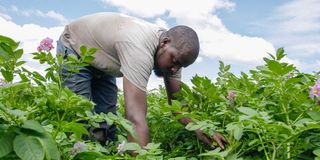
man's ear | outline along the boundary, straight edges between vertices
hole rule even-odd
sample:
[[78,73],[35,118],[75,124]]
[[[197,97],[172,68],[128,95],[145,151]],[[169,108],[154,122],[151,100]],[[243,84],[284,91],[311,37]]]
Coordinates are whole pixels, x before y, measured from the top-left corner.
[[160,47],[164,47],[163,46],[171,41],[169,37],[165,37],[161,40]]

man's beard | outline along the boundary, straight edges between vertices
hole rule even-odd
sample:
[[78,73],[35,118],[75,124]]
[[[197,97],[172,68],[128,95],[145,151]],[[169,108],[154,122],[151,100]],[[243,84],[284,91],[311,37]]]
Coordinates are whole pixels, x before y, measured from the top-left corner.
[[165,75],[165,74],[162,70],[157,67],[155,66],[157,65],[155,65],[153,70],[156,76],[159,77],[164,77]]
[[158,52],[158,48],[157,51],[154,56],[154,66],[153,70],[156,76],[159,77],[164,77],[165,75],[165,74],[161,69],[156,66],[158,66],[157,61],[157,57],[156,59]]

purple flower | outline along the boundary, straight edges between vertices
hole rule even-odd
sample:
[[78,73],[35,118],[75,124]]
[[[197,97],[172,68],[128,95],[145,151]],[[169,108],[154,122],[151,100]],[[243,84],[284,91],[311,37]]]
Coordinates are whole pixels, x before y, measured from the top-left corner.
[[292,78],[294,75],[293,71],[292,73],[291,71],[289,74],[288,72],[287,78]]
[[3,79],[0,78],[0,86],[2,86],[6,84],[7,82]]
[[44,51],[48,51],[48,52],[52,49],[54,48],[52,44],[53,42],[53,40],[52,39],[47,37],[48,38],[43,39],[40,43],[40,44],[37,48],[38,51],[40,52]]
[[74,156],[75,155],[81,152],[84,152],[86,148],[86,144],[83,142],[77,141],[79,142],[76,142],[71,150],[71,152]]
[[118,154],[119,152],[122,156],[125,151],[124,149],[125,143],[125,141],[122,141],[122,143],[118,145],[117,150],[118,150]]
[[320,79],[318,79],[314,86],[310,88],[309,95],[310,98],[314,99],[315,97],[320,98]]
[[231,101],[233,101],[236,95],[234,91],[230,90],[228,92],[227,99]]

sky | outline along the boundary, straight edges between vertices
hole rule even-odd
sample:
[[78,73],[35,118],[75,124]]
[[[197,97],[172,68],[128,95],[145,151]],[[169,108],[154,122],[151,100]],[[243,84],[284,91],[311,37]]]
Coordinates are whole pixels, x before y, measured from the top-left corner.
[[[41,66],[38,62],[33,60],[30,53],[34,52],[42,39],[49,37],[56,41],[62,33],[64,26],[82,16],[99,12],[117,12],[135,16],[150,22],[169,28],[178,25],[188,25],[197,32],[200,42],[200,53],[196,62],[183,70],[182,81],[188,84],[194,75],[205,76],[214,81],[219,70],[219,60],[231,65],[231,72],[238,75],[242,72],[246,73],[257,66],[263,64],[262,57],[267,57],[269,53],[274,54],[278,47],[283,47],[287,55],[282,61],[294,64],[300,71],[310,73],[314,71],[319,71],[320,61],[320,39],[320,0],[70,0],[66,1],[60,0],[0,0],[0,35],[8,36],[21,43],[20,47],[24,49],[23,59],[27,62],[27,69],[44,73],[45,66]],[[148,89],[155,88],[159,85],[163,85],[162,79],[151,75],[148,85]],[[118,79],[118,86],[122,87],[121,79]]]

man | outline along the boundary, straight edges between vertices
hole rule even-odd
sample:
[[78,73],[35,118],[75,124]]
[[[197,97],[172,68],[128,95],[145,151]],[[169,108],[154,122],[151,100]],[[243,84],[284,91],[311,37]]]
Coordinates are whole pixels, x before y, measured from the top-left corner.
[[[169,101],[173,98],[172,94],[180,90],[181,68],[186,67],[193,63],[197,58],[199,51],[199,41],[196,32],[187,26],[177,26],[167,31],[167,30],[158,26],[136,18],[116,13],[99,13],[91,15],[85,16],[67,25],[58,42],[58,53],[62,51],[66,54],[74,54],[80,57],[80,46],[85,45],[89,47],[99,49],[94,55],[95,59],[89,67],[79,67],[79,73],[74,73],[64,82],[64,86],[70,88],[73,92],[86,97],[96,103],[94,110],[95,113],[106,112],[116,113],[116,107],[117,89],[115,77],[123,77],[123,85],[125,104],[125,117],[133,123],[138,139],[134,139],[130,134],[128,138],[131,141],[135,141],[144,147],[149,141],[149,133],[146,118],[147,105],[146,96],[146,89],[148,80],[153,69],[157,76],[163,77],[164,79]],[[95,129],[94,133],[104,132],[107,127],[107,135],[109,139],[114,140],[114,127],[110,127],[102,124],[100,129]],[[196,132],[199,139],[209,144],[211,143],[207,137],[199,130]],[[216,135],[215,139],[223,149],[222,138],[220,135]],[[185,124],[190,122],[191,118],[184,118],[180,121]],[[63,70],[63,77],[69,71]]]

